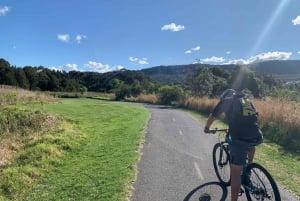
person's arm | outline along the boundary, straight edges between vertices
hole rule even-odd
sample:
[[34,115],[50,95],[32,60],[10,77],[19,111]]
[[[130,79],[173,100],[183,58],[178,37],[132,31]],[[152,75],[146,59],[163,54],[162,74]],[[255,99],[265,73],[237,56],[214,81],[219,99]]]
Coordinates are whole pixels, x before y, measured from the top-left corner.
[[210,127],[216,118],[211,114],[210,114],[207,120],[204,130],[205,133],[208,133],[210,128]]
[[210,127],[215,120],[220,114],[224,112],[224,103],[226,102],[222,101],[219,101],[217,105],[216,105],[211,113],[208,118],[204,129],[204,132],[207,133],[209,132]]

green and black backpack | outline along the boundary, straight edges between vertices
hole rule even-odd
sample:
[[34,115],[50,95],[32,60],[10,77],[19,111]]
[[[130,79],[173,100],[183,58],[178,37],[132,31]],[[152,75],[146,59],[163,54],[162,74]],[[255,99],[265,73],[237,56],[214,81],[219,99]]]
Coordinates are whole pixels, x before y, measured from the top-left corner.
[[248,96],[245,94],[240,93],[233,95],[232,100],[231,109],[229,113],[229,117],[233,123],[234,122],[243,125],[252,125],[257,122],[258,118],[258,113],[255,108]]

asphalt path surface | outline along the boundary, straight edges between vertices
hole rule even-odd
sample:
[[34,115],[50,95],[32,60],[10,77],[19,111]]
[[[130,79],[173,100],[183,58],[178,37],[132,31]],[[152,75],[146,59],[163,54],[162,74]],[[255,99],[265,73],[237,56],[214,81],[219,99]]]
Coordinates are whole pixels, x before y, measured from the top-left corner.
[[[200,196],[205,197],[208,193],[213,201],[226,200],[230,200],[230,188],[225,188],[219,183],[214,171],[212,159],[212,151],[214,144],[219,140],[216,136],[203,134],[203,125],[191,115],[183,111],[162,106],[144,105],[151,110],[151,117],[149,121],[144,145],[141,151],[142,155],[138,165],[138,172],[137,179],[134,183],[132,192],[131,201],[190,201],[195,200],[199,201]],[[281,195],[283,200],[290,201],[300,201],[282,189]],[[238,200],[246,200],[245,195]]]

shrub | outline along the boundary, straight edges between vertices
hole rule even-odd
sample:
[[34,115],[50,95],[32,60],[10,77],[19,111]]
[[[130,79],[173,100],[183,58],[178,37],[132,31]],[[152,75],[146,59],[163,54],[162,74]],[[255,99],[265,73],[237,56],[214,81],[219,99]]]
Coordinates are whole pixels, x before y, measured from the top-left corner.
[[37,132],[47,128],[43,125],[48,122],[47,121],[48,116],[39,111],[33,111],[23,110],[16,108],[2,108],[0,111],[0,130],[1,134],[27,135],[31,133],[32,132]]
[[158,98],[160,103],[163,104],[181,103],[183,100],[185,96],[183,89],[181,87],[174,85],[176,86],[163,86],[159,88],[158,93]]

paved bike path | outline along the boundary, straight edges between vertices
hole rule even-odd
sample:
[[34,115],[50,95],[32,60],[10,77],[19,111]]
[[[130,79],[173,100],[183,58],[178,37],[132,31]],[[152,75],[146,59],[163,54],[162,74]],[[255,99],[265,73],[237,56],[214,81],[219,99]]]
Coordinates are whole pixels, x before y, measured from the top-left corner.
[[216,137],[202,133],[203,128],[198,121],[188,114],[179,110],[164,108],[157,106],[148,106],[153,114],[148,124],[148,129],[142,151],[142,157],[138,166],[138,176],[137,180],[134,184],[134,190],[130,201],[160,201],[164,200],[169,201],[183,200],[191,191],[200,185],[213,181],[217,181],[214,171],[211,156],[213,145],[216,141]]
[[[230,188],[225,190],[218,186],[218,180],[215,175],[212,160],[212,150],[214,145],[217,141],[217,136],[209,135],[203,133],[203,125],[189,114],[182,111],[161,106],[145,105],[150,109],[152,114],[149,122],[144,144],[142,150],[142,154],[141,159],[138,165],[138,172],[137,179],[134,183],[132,192],[131,201],[176,201],[199,200],[200,196],[207,192],[214,196],[213,200],[219,200],[222,195],[226,196],[226,200],[230,200]],[[282,200],[293,201],[300,201],[288,193],[282,192]],[[240,200],[246,200],[246,197],[241,197]]]

